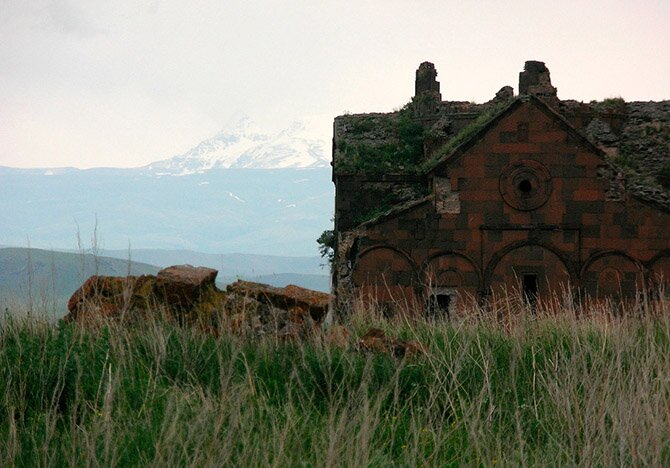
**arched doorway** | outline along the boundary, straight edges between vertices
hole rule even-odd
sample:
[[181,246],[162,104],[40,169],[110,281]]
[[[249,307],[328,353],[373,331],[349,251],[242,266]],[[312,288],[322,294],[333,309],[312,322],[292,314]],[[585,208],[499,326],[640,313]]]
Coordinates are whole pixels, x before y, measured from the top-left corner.
[[480,279],[480,274],[475,264],[468,258],[460,254],[450,252],[436,255],[428,260],[423,269],[424,293],[428,307],[428,314],[435,316],[447,316],[466,311],[476,306]]
[[591,298],[616,300],[627,299],[634,299],[638,293],[645,289],[643,266],[631,257],[623,253],[612,252],[597,255],[587,261],[582,274],[582,283],[584,290]]
[[488,270],[489,274],[488,282],[493,299],[497,301],[501,300],[508,301],[513,298],[513,303],[520,301],[534,308],[540,304],[546,305],[552,302],[561,302],[563,298],[571,295],[571,274],[566,264],[556,253],[545,246],[532,244],[526,244],[511,248],[507,251],[492,260]]
[[412,260],[407,255],[400,251],[386,246],[380,246],[371,248],[362,252],[355,263],[352,278],[355,287],[359,296],[367,306],[377,305],[390,313],[405,309],[414,309],[416,304],[415,285],[416,269]]

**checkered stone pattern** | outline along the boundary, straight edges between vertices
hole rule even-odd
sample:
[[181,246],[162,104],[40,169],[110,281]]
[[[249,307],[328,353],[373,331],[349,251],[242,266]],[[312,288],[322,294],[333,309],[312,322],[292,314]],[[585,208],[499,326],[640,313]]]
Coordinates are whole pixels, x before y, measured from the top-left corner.
[[[668,279],[670,275],[670,213],[627,196],[612,201],[610,181],[602,176],[607,165],[601,153],[582,138],[561,118],[549,109],[529,100],[507,114],[464,151],[455,154],[433,174],[436,196],[367,227],[358,240],[358,255],[353,261],[355,286],[360,287],[383,284],[419,301],[429,285],[450,272],[452,278],[460,278],[460,290],[482,296],[521,287],[519,278],[525,274],[536,275],[539,296],[556,295],[570,284],[594,297],[633,296],[641,289]],[[444,198],[447,182],[449,196],[458,195],[459,209],[445,209]],[[514,168],[511,178],[500,175],[509,173]],[[525,204],[524,195],[531,201]]]

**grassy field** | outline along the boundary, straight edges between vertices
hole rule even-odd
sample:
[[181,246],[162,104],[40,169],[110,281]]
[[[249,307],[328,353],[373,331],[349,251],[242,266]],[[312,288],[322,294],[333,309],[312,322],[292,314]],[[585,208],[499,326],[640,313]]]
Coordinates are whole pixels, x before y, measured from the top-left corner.
[[[644,313],[615,318],[601,313],[578,319],[572,311],[541,317],[520,315],[502,322],[486,314],[449,322],[382,321],[369,311],[358,311],[345,323],[352,333],[352,347],[344,349],[318,340],[302,343],[273,340],[249,341],[230,335],[212,336],[159,321],[133,327],[109,323],[96,330],[53,324],[35,317],[5,318],[0,323],[0,455],[7,465],[30,466],[91,465],[218,466],[294,466],[597,465],[670,465],[670,303],[665,300],[647,306]],[[380,327],[396,338],[420,340],[428,354],[400,359],[381,353],[364,353],[356,349],[354,340],[372,326]]]

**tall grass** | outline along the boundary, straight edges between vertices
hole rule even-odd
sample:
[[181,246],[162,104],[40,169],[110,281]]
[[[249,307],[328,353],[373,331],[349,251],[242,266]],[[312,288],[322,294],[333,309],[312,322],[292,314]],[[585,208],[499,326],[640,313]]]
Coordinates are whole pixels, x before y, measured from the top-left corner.
[[387,355],[340,348],[320,339],[301,343],[268,338],[252,342],[227,334],[213,336],[158,320],[132,326],[109,322],[96,329],[65,325],[56,326],[35,317],[3,318],[0,331],[0,460],[16,466],[89,465],[197,465],[351,466],[492,464],[507,465],[669,465],[670,457],[670,306],[661,298],[652,316],[576,318],[575,313],[520,317],[503,327],[494,315],[449,322],[430,322],[380,319],[369,310],[357,310],[346,324],[356,337],[373,325],[385,329],[391,336],[422,341],[427,355],[398,359]]

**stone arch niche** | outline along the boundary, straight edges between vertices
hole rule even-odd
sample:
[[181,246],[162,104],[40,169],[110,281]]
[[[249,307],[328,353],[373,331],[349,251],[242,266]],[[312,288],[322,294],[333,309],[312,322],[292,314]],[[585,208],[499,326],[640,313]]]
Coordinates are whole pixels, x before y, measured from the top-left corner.
[[449,312],[454,313],[458,311],[464,311],[476,305],[480,279],[480,275],[474,263],[466,257],[452,253],[446,253],[435,256],[427,261],[423,269],[424,295],[429,300],[437,295],[450,295],[450,303]]
[[359,296],[363,301],[365,305],[379,304],[383,309],[394,312],[407,307],[413,308],[416,303],[415,285],[416,269],[411,259],[405,254],[395,249],[383,246],[370,248],[360,254],[354,266],[352,279]]
[[582,275],[582,283],[585,293],[595,299],[630,299],[635,298],[638,292],[644,290],[644,275],[642,266],[634,259],[622,253],[613,252],[596,256],[586,262]]
[[512,248],[498,258],[497,263],[495,257],[489,266],[490,275],[489,282],[491,292],[494,300],[521,299],[535,304],[558,300],[571,293],[571,274],[565,263],[555,252],[544,246],[527,244]]

